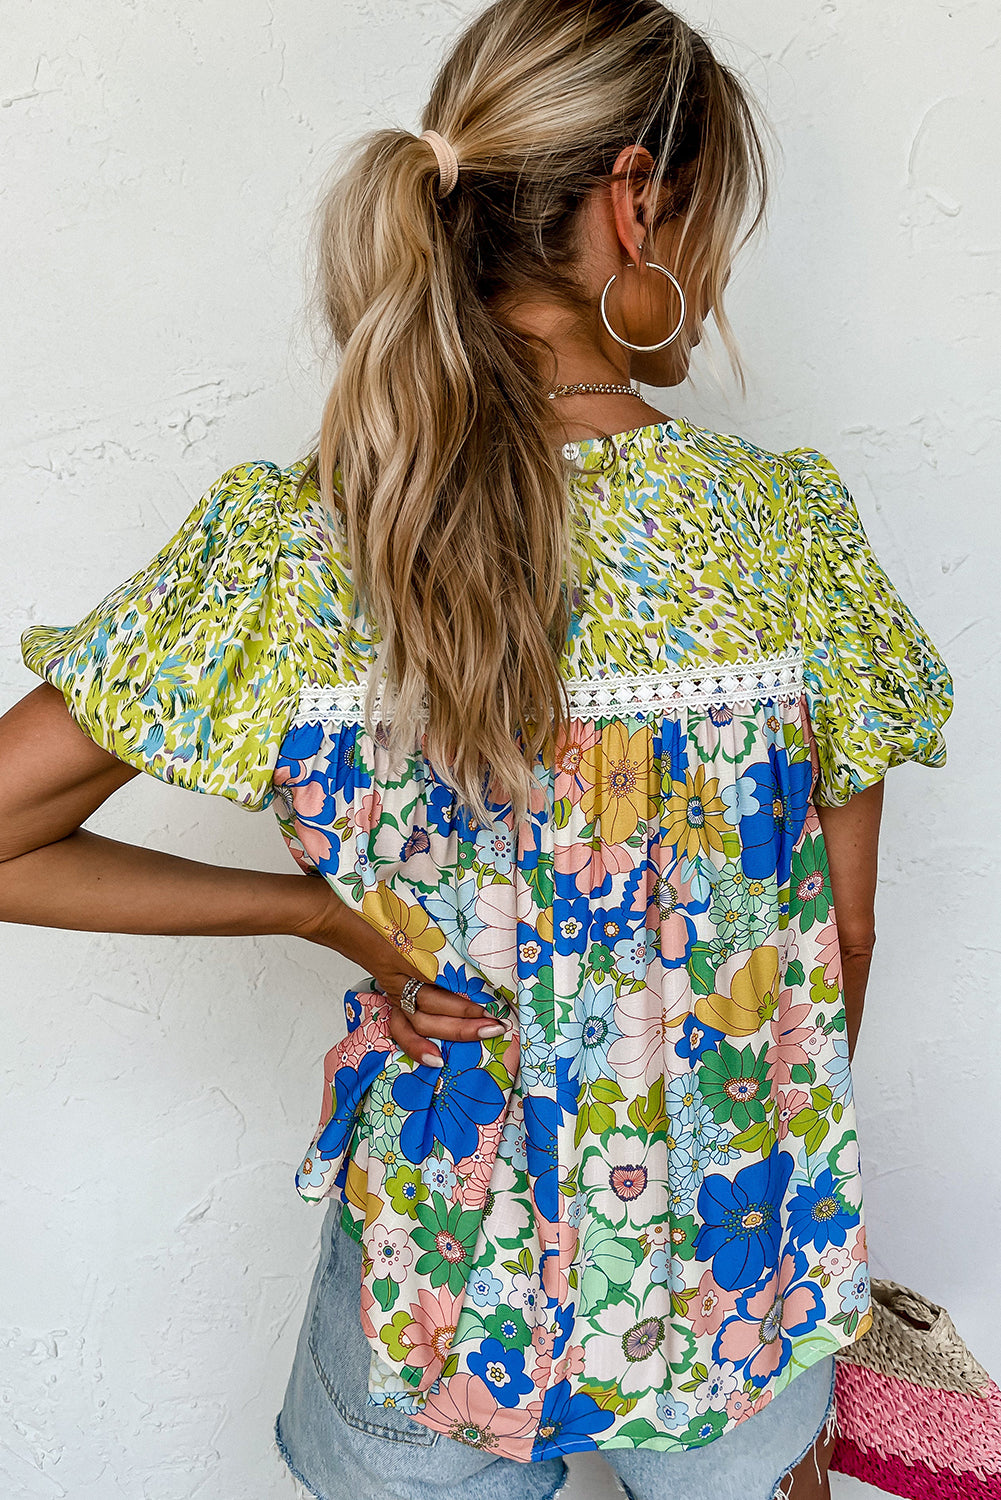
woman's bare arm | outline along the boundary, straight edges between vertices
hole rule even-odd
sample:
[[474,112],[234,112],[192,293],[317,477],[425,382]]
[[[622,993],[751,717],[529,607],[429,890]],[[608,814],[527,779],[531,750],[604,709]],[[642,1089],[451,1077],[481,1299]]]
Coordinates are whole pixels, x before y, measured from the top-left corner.
[[853,1056],[862,1017],[866,987],[875,938],[874,906],[877,875],[878,840],[883,801],[884,782],[880,780],[839,807],[817,806],[829,862],[831,885],[842,958],[844,992],[850,1060]]
[[[213,866],[102,837],[79,826],[116,791],[138,773],[96,745],[73,721],[57,689],[43,683],[0,718],[0,920],[48,927],[141,934],[239,936],[278,934],[298,936],[336,950],[375,978],[387,995],[398,999],[405,978],[422,976],[401,958],[391,943],[341,901],[323,879]],[[426,1038],[472,1040],[486,1023],[481,1005],[426,983],[412,1022],[394,1005],[391,1026],[394,1038],[415,1060],[440,1064],[440,1056]]]

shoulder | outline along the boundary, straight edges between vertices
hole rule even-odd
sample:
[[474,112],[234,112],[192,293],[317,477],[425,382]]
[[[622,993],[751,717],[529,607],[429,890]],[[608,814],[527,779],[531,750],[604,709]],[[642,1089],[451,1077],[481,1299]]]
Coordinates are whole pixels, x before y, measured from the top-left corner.
[[[670,489],[678,484],[705,489],[714,486],[728,491],[769,497],[779,504],[799,508],[805,489],[839,484],[839,477],[827,458],[813,448],[770,449],[739,433],[720,431],[678,417],[623,435],[617,449],[618,471],[631,482]],[[607,459],[601,446],[583,452],[582,477],[602,475]]]

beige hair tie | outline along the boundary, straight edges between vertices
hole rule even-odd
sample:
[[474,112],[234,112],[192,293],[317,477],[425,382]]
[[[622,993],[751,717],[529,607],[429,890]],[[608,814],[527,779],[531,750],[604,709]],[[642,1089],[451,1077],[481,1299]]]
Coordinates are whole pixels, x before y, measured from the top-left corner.
[[438,162],[440,178],[438,192],[441,197],[448,196],[457,184],[459,175],[459,163],[454,149],[448,141],[435,130],[425,130],[420,138],[427,141],[431,146]]

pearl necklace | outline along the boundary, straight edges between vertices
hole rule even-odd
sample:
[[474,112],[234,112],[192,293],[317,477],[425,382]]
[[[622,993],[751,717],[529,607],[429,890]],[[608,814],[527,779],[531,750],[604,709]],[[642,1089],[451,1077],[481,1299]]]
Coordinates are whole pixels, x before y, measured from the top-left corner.
[[552,400],[558,397],[579,393],[593,392],[598,393],[620,393],[633,395],[641,400],[645,399],[640,392],[635,390],[631,385],[608,383],[582,383],[567,385],[562,385],[548,392],[548,399]]

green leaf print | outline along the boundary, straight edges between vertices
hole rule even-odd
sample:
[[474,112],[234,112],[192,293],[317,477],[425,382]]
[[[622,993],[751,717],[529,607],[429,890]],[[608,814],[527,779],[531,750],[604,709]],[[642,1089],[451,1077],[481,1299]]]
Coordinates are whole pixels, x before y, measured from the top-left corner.
[[399,1295],[399,1286],[388,1277],[373,1280],[371,1284],[372,1291],[377,1301],[384,1312],[388,1312],[396,1301]]

